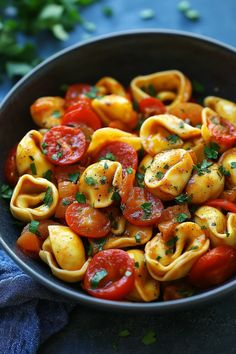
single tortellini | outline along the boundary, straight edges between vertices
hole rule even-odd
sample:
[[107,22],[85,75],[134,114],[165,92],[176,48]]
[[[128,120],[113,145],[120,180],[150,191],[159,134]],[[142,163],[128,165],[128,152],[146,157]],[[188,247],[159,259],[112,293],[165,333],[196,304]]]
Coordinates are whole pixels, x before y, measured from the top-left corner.
[[115,79],[111,77],[103,77],[97,82],[95,86],[98,87],[101,95],[106,95],[113,94],[121,96],[126,97],[126,92],[123,86]]
[[36,178],[28,174],[26,174],[19,178],[18,182],[13,192],[10,204],[11,213],[15,218],[26,222],[30,222],[32,220],[40,220],[49,219],[55,212],[57,206],[58,200],[58,191],[54,184],[46,179],[42,178]]
[[136,126],[137,120],[137,113],[133,110],[132,103],[125,97],[113,94],[107,95],[100,98],[95,98],[92,102],[92,107],[102,120],[104,124],[109,125],[110,122],[115,121],[120,121],[132,127]]
[[122,184],[122,166],[119,162],[107,160],[103,160],[93,164],[86,168],[82,175],[79,181],[79,189],[81,193],[84,193],[90,205],[96,208],[102,208],[110,206],[114,200],[114,192],[120,188]]
[[93,155],[95,156],[104,145],[112,142],[117,141],[128,143],[130,145],[137,151],[141,149],[142,148],[141,141],[140,137],[137,137],[137,136],[118,129],[112,128],[103,128],[96,130],[92,136],[92,139],[88,149],[88,153]]
[[189,100],[191,96],[192,90],[191,83],[183,73],[174,69],[169,71],[158,72],[148,75],[135,77],[131,82],[131,88],[134,99],[138,102],[143,99],[152,96],[156,95],[160,99],[164,101],[171,101],[171,104],[167,105],[167,107],[171,107],[180,102],[185,102]]
[[229,187],[236,187],[236,148],[232,148],[223,153],[223,154],[219,160],[219,162],[229,173],[229,175],[226,175],[226,182]]
[[203,230],[205,230],[211,241],[212,246],[215,247],[219,245],[225,244],[236,247],[236,213],[228,213],[227,218],[223,213],[217,209],[213,207],[207,206],[203,206],[198,209],[195,213],[195,222],[200,225]]
[[215,111],[218,115],[227,120],[231,123],[236,127],[236,103],[233,102],[219,97],[211,96],[209,96],[205,98],[204,103],[205,105]]
[[47,128],[49,129],[53,127],[61,124],[61,120],[63,115],[64,115],[65,111],[64,104],[65,106],[65,101],[63,98],[59,97],[40,97],[31,105],[30,109],[31,115],[36,125],[37,125],[42,128]]
[[163,200],[170,200],[181,194],[189,180],[192,172],[193,166],[193,161],[190,153],[182,149],[173,149],[157,154],[154,158],[150,165],[146,170],[144,180],[146,186],[151,193],[157,196]]
[[[142,245],[149,241],[151,239],[152,235],[152,227],[146,226],[147,227],[136,226],[126,222],[125,230],[124,231],[122,235],[116,235],[113,233],[107,237],[103,239],[103,249],[124,248]],[[100,246],[100,242],[98,239],[98,243],[95,239],[90,239],[90,243],[94,254],[100,250],[99,248]]]
[[40,258],[49,265],[53,274],[58,278],[67,282],[77,282],[81,280],[84,276],[88,266],[90,259],[86,260],[85,254],[85,250],[82,242],[79,236],[75,233],[68,227],[60,225],[54,225],[48,227],[49,233],[49,237],[45,240],[43,244],[42,249],[39,253]]
[[185,277],[198,258],[208,250],[210,242],[206,237],[200,226],[192,222],[184,222],[176,227],[173,234],[173,238],[166,242],[162,238],[161,234],[159,234],[146,244],[145,251],[146,264],[149,272],[153,278],[162,281],[171,281]]
[[201,130],[197,128],[191,126],[180,119],[172,115],[168,114],[164,114],[162,115],[156,115],[148,118],[142,125],[140,131],[140,137],[144,148],[147,153],[153,156],[160,152],[171,149],[176,148],[182,147],[184,143],[183,140],[192,139],[201,135]]
[[188,182],[186,189],[187,194],[191,197],[191,202],[195,204],[201,204],[207,201],[207,200],[217,198],[222,192],[224,188],[225,178],[221,173],[219,169],[219,164],[215,163],[207,162],[205,159],[202,164],[192,176]]
[[43,137],[41,133],[35,130],[32,130],[27,133],[19,143],[17,147],[16,154],[16,164],[19,175],[28,174],[33,175],[37,177],[42,177],[48,170],[53,170],[53,166],[47,159],[43,153],[41,149],[41,145]]
[[143,250],[136,249],[132,249],[127,252],[132,259],[134,259],[135,265],[135,282],[134,289],[128,294],[127,299],[131,301],[143,301],[148,302],[156,300],[159,296],[160,290],[159,282],[151,277],[147,269]]

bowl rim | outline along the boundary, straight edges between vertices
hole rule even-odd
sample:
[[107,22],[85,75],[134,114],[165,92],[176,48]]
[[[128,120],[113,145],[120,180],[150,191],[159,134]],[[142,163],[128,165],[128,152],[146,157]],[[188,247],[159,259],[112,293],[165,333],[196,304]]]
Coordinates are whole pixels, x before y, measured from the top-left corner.
[[[0,232],[0,243],[9,256],[13,259],[20,268],[39,282],[51,290],[66,297],[77,301],[81,304],[106,310],[132,312],[145,312],[154,311],[159,312],[181,310],[206,303],[212,300],[216,300],[236,289],[236,279],[230,281],[215,288],[206,291],[206,292],[194,295],[191,297],[180,299],[173,301],[142,303],[144,302],[123,302],[99,299],[91,296],[85,293],[81,293],[76,290],[67,288],[62,285],[58,284],[38,273],[18,256],[8,245],[3,239]],[[20,88],[36,73],[49,64],[70,52],[78,49],[82,47],[113,38],[124,37],[139,35],[165,35],[185,37],[197,41],[204,42],[214,47],[218,47],[236,54],[236,48],[230,45],[221,42],[210,37],[191,33],[185,31],[164,29],[150,29],[136,29],[113,32],[108,34],[100,35],[88,40],[71,45],[63,49],[52,55],[37,66],[15,84],[2,101],[0,108],[4,107],[11,95]]]

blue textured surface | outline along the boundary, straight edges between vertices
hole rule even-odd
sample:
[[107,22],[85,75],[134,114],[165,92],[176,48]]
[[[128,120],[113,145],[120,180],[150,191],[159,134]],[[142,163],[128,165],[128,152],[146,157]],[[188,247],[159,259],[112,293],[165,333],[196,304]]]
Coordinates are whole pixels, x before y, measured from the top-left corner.
[[[129,353],[141,354],[146,353],[164,353],[168,350],[168,354],[187,353],[193,354],[204,353],[223,353],[232,354],[236,352],[235,334],[236,316],[236,293],[226,298],[217,304],[213,304],[201,309],[195,309],[191,311],[167,315],[128,315],[103,313],[80,306],[76,307],[71,315],[69,324],[61,331],[49,339],[41,348],[40,353],[60,354],[75,353],[83,354]],[[92,36],[126,29],[147,28],[166,28],[183,30],[206,35],[232,45],[236,47],[236,0],[192,0],[191,5],[200,12],[200,20],[195,22],[187,20],[176,8],[178,0],[103,0],[84,10],[83,14],[86,20],[94,22],[98,27]],[[71,34],[69,41],[62,43],[51,40],[45,40],[45,36],[40,39],[41,56],[46,57],[55,52],[82,39],[85,33],[83,29],[79,28]],[[141,339],[148,329],[153,329],[158,337],[156,343],[147,347],[142,344]],[[144,21],[139,18],[139,11],[145,8],[152,8],[157,13],[154,19]],[[114,14],[110,19],[103,16],[101,9],[105,4],[112,7]],[[0,98],[4,96],[12,85],[6,82],[0,91]],[[131,336],[124,338],[119,338],[118,333],[124,329],[129,329]]]

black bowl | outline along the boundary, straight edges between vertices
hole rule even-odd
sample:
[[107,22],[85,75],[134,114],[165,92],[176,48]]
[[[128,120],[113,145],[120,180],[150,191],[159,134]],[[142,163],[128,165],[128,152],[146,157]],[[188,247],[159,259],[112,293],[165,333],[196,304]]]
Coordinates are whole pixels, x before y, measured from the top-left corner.
[[[7,152],[33,125],[29,112],[29,106],[37,97],[51,95],[60,95],[60,85],[78,82],[95,83],[98,79],[105,75],[113,76],[126,85],[135,76],[168,69],[178,69],[182,71],[190,78],[201,82],[205,86],[206,94],[213,95],[217,89],[217,95],[230,99],[235,99],[236,49],[206,38],[176,31],[138,30],[103,36],[97,39],[73,46],[55,55],[40,65],[28,75],[21,80],[9,93],[2,104],[0,116],[0,150],[2,155],[0,163],[0,179],[3,180],[3,165]],[[50,269],[42,263],[26,257],[16,248],[15,243],[20,231],[9,212],[8,203],[0,202],[0,230],[2,246],[18,265],[30,275],[50,289],[82,303],[99,308],[115,310],[140,311],[167,311],[181,309],[203,303],[221,297],[236,288],[236,282],[235,278],[220,286],[189,298],[168,302],[138,303],[108,301],[97,299],[87,295],[76,285],[71,285],[63,282],[51,275]]]

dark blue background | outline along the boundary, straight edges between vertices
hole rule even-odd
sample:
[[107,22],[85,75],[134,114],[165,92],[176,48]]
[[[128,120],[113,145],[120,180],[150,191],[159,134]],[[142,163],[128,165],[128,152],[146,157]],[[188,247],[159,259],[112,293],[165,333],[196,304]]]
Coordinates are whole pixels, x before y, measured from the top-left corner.
[[[96,311],[78,305],[72,313],[67,327],[62,331],[50,338],[41,348],[40,353],[50,353],[65,354],[76,353],[83,354],[132,353],[136,354],[151,353],[166,353],[171,354],[194,353],[225,353],[230,354],[236,352],[235,334],[236,320],[236,294],[232,294],[216,304],[212,304],[202,308],[189,311],[169,314],[151,314],[141,315],[115,314]],[[103,0],[82,11],[85,19],[95,23],[97,27],[92,36],[126,29],[149,28],[164,28],[184,30],[209,36],[236,47],[236,0],[191,0],[191,5],[200,12],[200,19],[195,22],[187,20],[177,9],[178,0]],[[51,54],[67,46],[83,39],[86,32],[81,28],[77,28],[71,35],[69,40],[63,43],[50,39],[45,40],[43,35],[39,40],[40,54],[45,58]],[[157,338],[156,343],[146,347],[142,344],[141,339],[148,329],[154,330]],[[145,21],[139,18],[139,11],[145,8],[152,8],[156,13],[155,18]],[[110,19],[103,16],[101,9],[105,4],[112,7],[114,14]],[[11,86],[11,82],[5,82],[0,89],[0,99],[4,96]],[[124,329],[128,329],[132,335],[121,339],[117,334]],[[114,343],[117,347],[116,351],[113,347]]]

